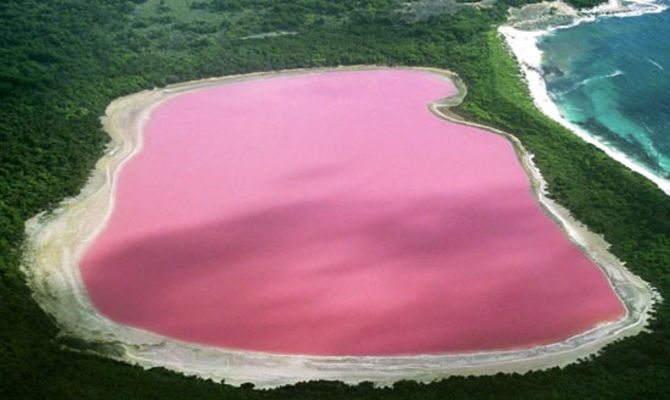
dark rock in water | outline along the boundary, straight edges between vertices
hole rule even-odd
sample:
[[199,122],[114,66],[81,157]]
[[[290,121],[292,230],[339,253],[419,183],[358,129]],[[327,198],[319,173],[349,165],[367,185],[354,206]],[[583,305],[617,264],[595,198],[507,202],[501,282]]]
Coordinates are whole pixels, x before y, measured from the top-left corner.
[[550,76],[558,78],[564,77],[565,75],[564,71],[559,68],[555,66],[549,65],[543,65],[542,68],[542,75],[545,77]]

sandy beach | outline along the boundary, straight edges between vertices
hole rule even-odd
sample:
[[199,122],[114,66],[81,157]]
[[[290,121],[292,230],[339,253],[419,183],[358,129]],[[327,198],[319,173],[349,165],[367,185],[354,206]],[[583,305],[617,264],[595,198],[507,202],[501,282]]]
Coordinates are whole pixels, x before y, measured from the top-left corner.
[[[450,121],[472,126],[502,135],[513,143],[520,161],[528,176],[533,195],[546,214],[556,221],[570,238],[600,267],[626,308],[625,317],[613,323],[608,323],[559,343],[522,350],[439,355],[395,356],[297,356],[229,350],[186,343],[115,323],[99,314],[92,305],[82,282],[78,263],[84,251],[105,226],[113,209],[119,173],[124,164],[140,151],[143,145],[143,129],[152,110],[181,93],[232,82],[314,72],[383,69],[388,67],[361,66],[356,67],[315,70],[297,70],[208,79],[142,92],[115,100],[108,108],[102,124],[113,139],[107,152],[98,163],[89,182],[78,197],[66,200],[51,216],[39,215],[27,222],[27,249],[23,268],[37,301],[58,323],[63,335],[82,339],[91,344],[89,350],[117,359],[137,364],[147,368],[161,366],[188,374],[234,384],[253,382],[259,387],[272,387],[315,379],[330,379],[353,383],[368,381],[383,385],[402,379],[429,381],[451,375],[470,375],[518,372],[562,366],[596,353],[608,343],[637,333],[644,329],[654,302],[659,299],[650,286],[627,270],[623,264],[607,251],[608,244],[570,216],[569,212],[546,197],[545,184],[532,159],[515,138],[503,132],[462,120],[448,112],[448,107],[458,104],[466,94],[464,86],[455,75],[443,70],[422,69],[453,80],[460,92],[448,99],[439,100],[429,105],[434,114]],[[525,68],[533,70],[529,63]]]

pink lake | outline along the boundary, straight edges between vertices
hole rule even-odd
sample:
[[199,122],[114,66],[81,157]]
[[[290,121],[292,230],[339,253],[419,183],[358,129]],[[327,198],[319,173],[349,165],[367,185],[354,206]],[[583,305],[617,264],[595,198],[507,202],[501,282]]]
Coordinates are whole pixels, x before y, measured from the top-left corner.
[[110,222],[81,259],[81,273],[95,307],[115,321],[185,341],[231,348],[290,354],[331,355],[389,355],[463,352],[525,348],[555,342],[624,316],[624,308],[600,271],[542,211],[531,195],[528,179],[517,159],[512,145],[503,137],[441,120],[429,112],[428,103],[455,93],[454,85],[431,73],[414,70],[372,70],[305,74],[225,84],[179,95],[156,108],[145,128],[145,148],[124,166],[119,178],[116,202]]

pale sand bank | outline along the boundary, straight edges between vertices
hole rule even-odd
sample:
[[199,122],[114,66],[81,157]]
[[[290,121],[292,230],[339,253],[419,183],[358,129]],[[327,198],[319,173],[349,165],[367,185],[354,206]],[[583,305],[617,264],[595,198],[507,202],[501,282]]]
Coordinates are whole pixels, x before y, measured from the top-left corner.
[[[177,94],[204,87],[245,79],[257,79],[285,74],[307,73],[311,70],[295,70],[278,73],[260,74],[219,78],[171,86],[160,90],[147,91],[115,100],[108,108],[103,123],[113,140],[109,151],[99,162],[90,181],[79,196],[66,202],[49,217],[36,216],[27,223],[28,243],[24,268],[39,304],[58,321],[64,334],[100,344],[101,351],[109,356],[148,367],[162,366],[182,372],[235,384],[251,381],[262,387],[271,387],[314,379],[334,379],[352,383],[368,380],[380,384],[388,384],[400,379],[432,380],[450,375],[489,374],[500,372],[519,372],[565,365],[596,352],[606,344],[641,331],[645,326],[655,295],[647,284],[626,270],[621,262],[608,253],[606,243],[570,217],[568,212],[544,197],[544,183],[529,156],[514,138],[501,132],[514,143],[537,199],[543,209],[557,221],[569,235],[603,270],[626,307],[626,316],[622,319],[573,337],[563,342],[527,350],[473,353],[458,355],[330,357],[277,355],[264,353],[235,351],[189,344],[117,324],[96,313],[83,287],[77,263],[86,247],[106,224],[112,210],[118,173],[123,164],[141,149],[143,126],[152,110]],[[428,70],[456,80],[460,93],[449,100],[433,103],[430,108],[441,117],[451,118],[439,111],[441,105],[458,103],[465,93],[457,78],[445,71]],[[354,69],[369,69],[386,67],[354,67]]]

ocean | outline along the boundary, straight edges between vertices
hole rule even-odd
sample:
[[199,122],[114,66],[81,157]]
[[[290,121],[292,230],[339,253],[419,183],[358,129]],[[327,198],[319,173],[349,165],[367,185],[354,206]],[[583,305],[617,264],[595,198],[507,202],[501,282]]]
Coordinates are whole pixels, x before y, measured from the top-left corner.
[[639,165],[661,178],[670,179],[670,9],[660,13],[631,17],[598,17],[592,22],[586,22],[570,28],[556,30],[542,37],[537,44],[543,53],[542,70],[549,94],[564,118]]

